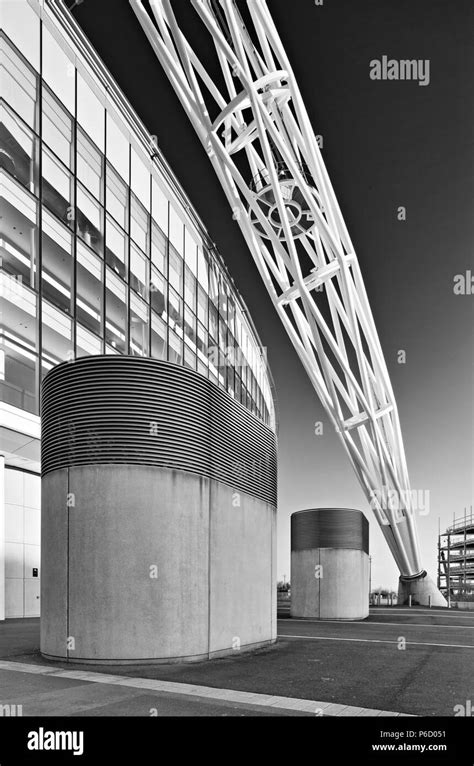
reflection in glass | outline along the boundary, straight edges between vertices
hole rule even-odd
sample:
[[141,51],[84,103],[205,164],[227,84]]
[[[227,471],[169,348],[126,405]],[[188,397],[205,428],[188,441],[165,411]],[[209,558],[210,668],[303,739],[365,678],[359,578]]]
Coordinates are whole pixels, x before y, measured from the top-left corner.
[[108,167],[113,166],[128,185],[130,172],[129,164],[130,160],[130,146],[128,140],[115,122],[110,109],[107,112],[107,153]]
[[183,331],[183,302],[176,292],[169,287],[168,300],[169,322],[171,328],[181,336]]
[[168,234],[168,216],[169,204],[168,199],[154,178],[152,180],[152,217],[167,237]]
[[208,333],[204,326],[199,322],[197,324],[197,349],[198,359],[207,366],[208,358]]
[[23,61],[1,34],[0,39],[0,71],[1,95],[6,101],[34,131],[38,133],[38,123],[37,76]]
[[213,304],[209,302],[208,306],[209,312],[209,331],[213,338],[217,338],[218,334],[218,315],[217,310]]
[[87,189],[98,200],[103,204],[104,188],[103,180],[104,176],[104,162],[103,155],[79,127],[77,133],[77,155],[76,159],[77,167],[77,177]]
[[197,307],[197,313],[199,321],[207,328],[208,322],[208,304],[207,295],[204,291],[201,286],[198,286]]
[[164,278],[157,270],[152,267],[152,271],[150,287],[150,300],[152,309],[159,316],[166,319],[167,310],[166,287]]
[[109,163],[107,163],[107,176],[106,209],[115,219],[125,231],[128,231],[128,187],[119,175],[113,169]]
[[42,303],[42,377],[54,366],[59,363],[68,359],[73,359],[74,355],[72,332],[72,320],[66,317],[64,313],[58,310],[43,300]]
[[149,216],[146,210],[143,206],[133,194],[131,194],[131,236],[143,252],[148,253],[149,233]]
[[72,313],[72,302],[71,297],[73,272],[72,235],[70,231],[45,211],[43,215],[42,246],[42,264],[41,283],[42,295],[52,304],[68,314]]
[[25,126],[4,103],[0,100],[0,168],[4,169],[33,194],[37,193],[38,171],[38,150],[39,142],[30,129]]
[[106,262],[121,278],[126,279],[127,271],[127,260],[128,238],[121,228],[107,215],[106,246]]
[[184,252],[184,225],[180,217],[173,206],[174,205],[170,205],[169,212],[169,240],[172,245],[178,252],[182,256]]
[[94,198],[82,187],[77,183],[77,203],[76,207],[77,227],[77,233],[85,242],[90,247],[98,254],[102,256],[103,250],[103,210]]
[[167,358],[167,329],[163,320],[152,313],[151,326],[151,354],[154,358],[166,360]]
[[169,344],[168,355],[169,361],[173,362],[177,364],[182,364],[183,356],[183,342],[181,338],[175,333],[170,329],[169,334]]
[[102,334],[102,261],[79,242],[77,247],[76,294],[76,307],[77,319],[82,325],[98,335]]
[[101,339],[97,337],[81,326],[82,325],[77,324],[76,331],[76,358],[91,355],[97,355],[102,353],[102,343]]
[[106,341],[116,350],[123,354],[127,353],[127,317],[126,288],[125,284],[108,269],[106,269]]
[[104,151],[105,117],[105,112],[103,106],[89,85],[77,71],[77,121],[98,147],[100,151]]
[[170,243],[168,256],[169,260],[169,281],[172,287],[174,287],[182,296],[183,292],[183,260],[172,245]]
[[194,352],[189,348],[185,344],[184,351],[184,365],[189,368],[196,369],[196,356]]
[[190,233],[189,229],[185,226],[185,262],[192,272],[194,276],[197,276],[197,244]]
[[148,295],[148,266],[149,262],[132,242],[130,250],[130,285],[140,296],[146,299]]
[[152,225],[151,252],[151,259],[153,264],[159,269],[162,274],[167,275],[167,254],[168,242],[166,236],[154,222]]
[[73,200],[73,176],[48,149],[43,148],[42,157],[42,174],[43,178],[42,191],[42,199],[43,203],[50,210],[65,224],[73,227],[74,223]]
[[56,41],[47,28],[43,23],[42,36],[42,74],[43,80],[47,82],[55,96],[64,104],[72,115],[75,109],[75,69],[74,65],[67,55]]
[[130,355],[147,356],[149,352],[148,349],[148,337],[149,333],[148,316],[148,309],[147,304],[136,296],[132,294],[130,297]]
[[189,268],[185,265],[184,291],[184,295],[186,303],[195,311],[196,303],[196,280],[193,274]]
[[217,307],[219,307],[219,278],[217,265],[211,260],[209,263],[209,298],[213,303]]
[[132,191],[146,208],[148,211],[150,208],[150,193],[151,189],[150,184],[150,172],[140,158],[135,150],[132,147],[131,152],[131,187]]
[[200,284],[201,284],[207,295],[209,286],[209,275],[208,258],[201,247],[198,247],[198,280]]
[[4,173],[0,172],[0,213],[1,219],[0,242],[0,254],[3,271],[26,286],[35,287],[35,274],[38,245],[37,208],[36,200]]
[[2,305],[2,326],[0,332],[0,368],[2,372],[0,379],[0,393],[4,402],[32,413],[38,411],[38,399],[36,390],[37,348],[37,298],[33,291],[26,288],[19,279],[0,271],[0,293]]
[[194,351],[196,350],[196,318],[194,314],[185,306],[184,323],[184,330],[185,344],[189,347]]
[[73,150],[73,123],[72,119],[64,108],[47,88],[43,84],[43,99],[42,106],[43,110],[42,129],[42,139],[70,170],[74,170],[73,159],[74,155]]

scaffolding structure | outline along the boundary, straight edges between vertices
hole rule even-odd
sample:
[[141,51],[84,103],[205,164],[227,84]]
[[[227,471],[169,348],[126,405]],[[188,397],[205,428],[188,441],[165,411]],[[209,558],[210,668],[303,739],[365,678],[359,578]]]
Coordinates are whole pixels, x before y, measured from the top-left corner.
[[438,544],[438,587],[449,603],[453,601],[471,600],[474,596],[474,518],[472,505],[469,510],[465,507],[463,516],[453,517],[453,523],[443,532],[439,531]]

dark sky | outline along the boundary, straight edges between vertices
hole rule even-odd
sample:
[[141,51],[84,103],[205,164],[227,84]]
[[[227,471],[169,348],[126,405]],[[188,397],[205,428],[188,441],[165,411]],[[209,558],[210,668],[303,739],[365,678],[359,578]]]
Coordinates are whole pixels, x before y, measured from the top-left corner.
[[[438,516],[443,526],[473,503],[474,442],[474,294],[454,295],[454,276],[474,270],[473,180],[474,158],[474,48],[472,42],[474,3],[468,0],[325,0],[320,7],[311,0],[269,0],[268,4],[298,80],[315,132],[323,136],[323,156],[357,253],[397,399],[413,488],[430,501],[419,519],[423,564],[435,573]],[[373,585],[395,585],[398,573],[341,447],[271,304],[208,159],[126,0],[86,0],[74,9],[74,15],[164,153],[219,248],[249,308],[267,352],[276,384],[280,417],[279,450],[280,479],[278,574],[289,576],[289,514],[304,507],[339,506],[362,508],[370,520]],[[426,87],[410,81],[372,81],[369,76],[371,59],[429,59],[431,80]],[[174,0],[190,15],[195,14],[188,0]],[[397,207],[406,206],[407,221],[397,221]],[[314,422],[324,422],[324,435],[314,436]],[[406,364],[397,364],[397,351],[406,351]]]

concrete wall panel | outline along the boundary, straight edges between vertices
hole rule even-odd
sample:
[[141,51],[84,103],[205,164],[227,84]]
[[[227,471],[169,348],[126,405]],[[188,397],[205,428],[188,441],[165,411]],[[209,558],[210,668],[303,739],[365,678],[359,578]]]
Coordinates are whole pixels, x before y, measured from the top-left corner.
[[42,617],[40,623],[40,641],[41,649],[49,655],[63,658],[67,657],[67,639],[68,635],[67,618],[68,547],[68,509],[67,505],[68,483],[68,469],[60,469],[42,478],[42,516],[41,539],[41,607]]

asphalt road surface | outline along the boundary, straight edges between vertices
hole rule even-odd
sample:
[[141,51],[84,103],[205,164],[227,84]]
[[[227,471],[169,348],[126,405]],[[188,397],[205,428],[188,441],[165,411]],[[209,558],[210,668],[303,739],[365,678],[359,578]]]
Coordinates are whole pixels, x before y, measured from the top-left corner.
[[[290,619],[288,607],[281,609],[278,624],[278,643],[271,648],[211,661],[182,665],[136,666],[91,666],[89,670],[121,676],[154,679],[269,695],[274,695],[418,715],[453,716],[455,705],[465,705],[472,697],[474,685],[474,613],[416,608],[372,608],[368,620],[348,623]],[[64,679],[66,685],[61,697],[64,714],[123,715],[144,715],[143,710],[155,707],[150,700],[158,697],[143,690],[124,689],[100,684],[100,701],[96,697],[98,684],[81,683],[79,692],[76,684]],[[39,620],[11,620],[0,625],[0,658],[16,662],[45,664],[39,653]],[[224,701],[205,701],[159,694],[161,715],[255,715],[282,714],[282,710],[268,711]],[[54,685],[59,679],[0,670],[0,686],[4,700],[7,687],[11,700],[19,698],[22,689],[30,689],[33,694],[50,694],[53,708],[54,689],[39,690],[43,683]],[[56,667],[85,671],[88,666],[63,663]],[[48,698],[43,697],[47,710]]]

